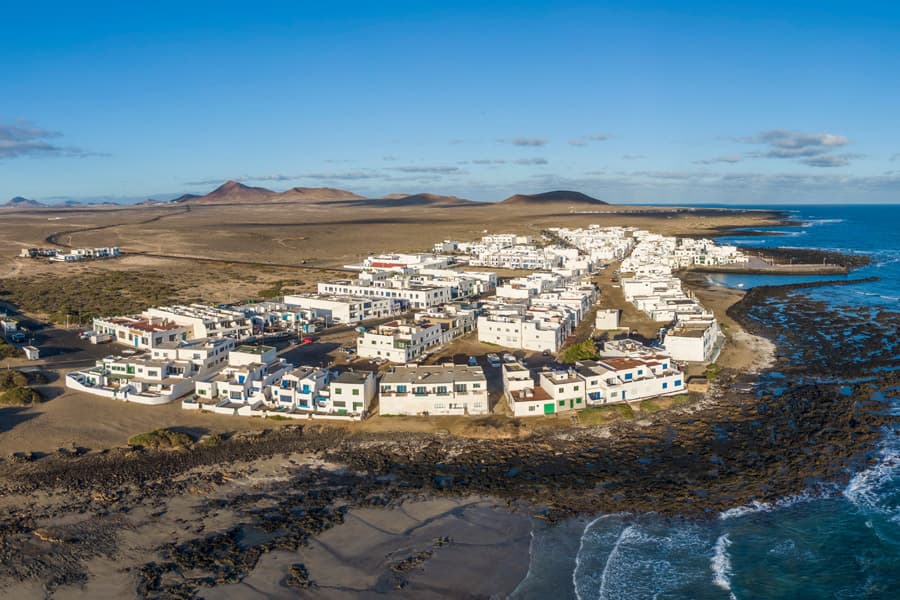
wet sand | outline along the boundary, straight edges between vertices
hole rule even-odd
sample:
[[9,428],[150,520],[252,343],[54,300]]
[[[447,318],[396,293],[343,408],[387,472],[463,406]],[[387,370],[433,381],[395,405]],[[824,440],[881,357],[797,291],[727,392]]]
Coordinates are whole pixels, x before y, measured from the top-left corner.
[[[489,500],[434,499],[408,502],[391,509],[352,509],[346,517],[344,523],[314,538],[297,553],[275,552],[263,557],[255,569],[241,583],[217,587],[204,594],[209,600],[235,600],[251,598],[374,598],[387,596],[401,598],[436,598],[506,597],[525,576],[529,567],[530,518],[497,506]],[[282,581],[290,566],[301,562],[311,574],[310,588],[287,587]]]

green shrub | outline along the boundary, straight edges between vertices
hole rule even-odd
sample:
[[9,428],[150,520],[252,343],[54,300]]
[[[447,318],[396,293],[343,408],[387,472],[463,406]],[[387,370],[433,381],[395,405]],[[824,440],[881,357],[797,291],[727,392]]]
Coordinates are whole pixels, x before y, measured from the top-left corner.
[[18,387],[24,387],[28,385],[29,381],[27,375],[19,371],[6,369],[1,371],[0,372],[0,391]]
[[138,434],[130,437],[128,441],[129,445],[155,449],[180,449],[189,447],[192,443],[191,438],[186,434],[166,429],[159,429],[154,431]]
[[571,364],[583,360],[592,360],[597,358],[598,354],[596,346],[592,340],[588,339],[570,346],[564,350],[560,356],[560,361],[564,363]]
[[26,406],[40,401],[42,397],[34,390],[27,387],[11,387],[0,395],[0,405],[7,406]]
[[206,447],[212,447],[219,446],[223,441],[221,437],[217,434],[206,434],[199,440],[198,445]]

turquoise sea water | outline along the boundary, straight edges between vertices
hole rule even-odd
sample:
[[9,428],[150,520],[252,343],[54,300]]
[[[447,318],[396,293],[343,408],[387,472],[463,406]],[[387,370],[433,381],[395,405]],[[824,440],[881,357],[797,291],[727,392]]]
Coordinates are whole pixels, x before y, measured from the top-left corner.
[[[852,475],[847,485],[820,486],[798,496],[785,497],[775,503],[737,506],[709,520],[666,519],[652,514],[615,514],[575,520],[556,526],[536,525],[532,536],[530,572],[511,596],[515,598],[628,599],[803,599],[900,598],[900,436],[886,431],[880,447],[873,449],[879,459],[878,464]],[[728,237],[721,242],[757,246],[786,246],[827,249],[870,255],[872,264],[853,272],[848,278],[878,276],[880,281],[851,286],[831,286],[811,289],[804,292],[839,310],[867,309],[900,310],[900,206],[782,206],[803,226],[772,229],[784,234],[770,237]],[[790,277],[715,275],[716,283],[737,287],[822,280],[822,277]],[[886,390],[885,395],[900,412],[899,390]]]

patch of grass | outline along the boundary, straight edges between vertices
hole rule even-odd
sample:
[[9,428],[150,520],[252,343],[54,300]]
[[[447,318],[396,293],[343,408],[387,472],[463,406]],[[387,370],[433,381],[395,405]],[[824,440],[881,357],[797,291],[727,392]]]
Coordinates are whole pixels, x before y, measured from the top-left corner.
[[708,380],[712,381],[719,373],[721,369],[717,364],[711,364],[706,367],[705,374]]
[[129,445],[155,449],[182,449],[190,447],[192,443],[191,438],[186,434],[166,429],[156,429],[158,430],[135,435],[129,438],[128,443]]
[[11,358],[17,356],[19,350],[14,346],[8,343],[0,337],[0,358]]
[[41,396],[34,390],[28,387],[12,387],[4,391],[0,398],[0,405],[7,406],[27,406],[41,401]]
[[667,407],[658,401],[651,399],[640,402],[638,405],[642,413],[647,413],[651,414],[662,410]]
[[589,407],[577,412],[578,421],[580,425],[599,425],[622,419],[633,419],[635,415],[630,406],[626,404],[617,404],[613,405],[598,407]]
[[27,375],[17,370],[7,370],[9,369],[0,371],[0,391],[2,391],[17,387],[23,387],[28,386],[30,382]]
[[693,400],[690,394],[680,394],[670,398],[672,408],[673,407],[678,406],[682,406],[688,404]]

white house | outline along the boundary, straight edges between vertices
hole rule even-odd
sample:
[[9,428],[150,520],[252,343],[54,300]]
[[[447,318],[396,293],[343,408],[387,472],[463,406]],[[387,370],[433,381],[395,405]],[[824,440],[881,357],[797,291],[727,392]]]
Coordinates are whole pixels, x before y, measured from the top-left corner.
[[379,393],[379,415],[480,415],[489,413],[487,385],[485,376],[481,367],[472,367],[452,365],[430,366],[412,366],[394,367],[381,378]]
[[93,330],[98,333],[111,335],[115,342],[135,348],[142,349],[151,349],[164,343],[168,343],[187,340],[191,335],[192,327],[180,325],[170,320],[158,318],[151,318],[122,316],[107,318],[94,318],[93,323]]
[[703,362],[709,361],[720,344],[721,333],[717,321],[711,319],[710,321],[686,322],[680,322],[672,329],[666,332],[663,342],[663,346],[668,354],[677,360]]
[[240,346],[229,353],[227,366],[213,376],[195,382],[195,392],[201,401],[217,402],[214,410],[223,414],[237,414],[237,410],[245,405],[255,405],[267,401],[271,384],[281,379],[294,366],[277,357],[275,348],[268,346]]
[[540,351],[548,350],[554,352],[561,347],[569,332],[564,319],[543,320],[531,314],[521,316],[488,314],[479,316],[477,323],[478,337],[479,341],[512,348]]
[[177,305],[149,308],[142,313],[143,317],[171,322],[188,328],[192,331],[188,337],[197,338],[205,338],[228,337],[241,340],[251,336],[253,332],[251,319],[241,311],[221,308],[200,304]]
[[318,414],[363,415],[369,411],[377,390],[376,379],[374,373],[365,371],[350,371],[338,373],[323,368],[303,366],[291,371],[269,386],[271,399],[277,410]]
[[443,331],[440,324],[429,325],[403,324],[398,321],[393,321],[363,332],[357,341],[357,352],[360,357],[369,358],[384,358],[392,362],[404,364],[415,360],[427,351],[440,345],[443,340]]
[[[581,409],[586,407],[585,383],[574,369],[544,370],[539,373],[539,386],[552,400],[555,413],[559,413]],[[544,412],[550,415],[549,409]]]
[[370,411],[377,389],[375,373],[367,371],[345,371],[332,379],[330,386],[330,396],[331,412],[338,414],[365,415]]
[[400,302],[389,298],[379,297],[369,297],[349,295],[321,294],[284,295],[283,302],[288,308],[295,308],[311,310],[315,312],[316,317],[322,317],[328,322],[347,324],[354,324],[364,320],[395,315],[400,312]]
[[682,393],[686,390],[686,380],[683,373],[673,364],[671,359],[663,354],[644,357],[619,357],[605,358],[595,361],[583,361],[576,364],[577,372],[585,383],[588,405],[599,405],[622,402],[630,400],[642,400],[654,397]]
[[600,309],[596,311],[595,322],[595,329],[602,331],[615,330],[619,328],[620,309]]
[[390,279],[352,280],[338,280],[318,283],[318,290],[319,294],[329,294],[359,296],[369,298],[390,298],[405,301],[411,308],[428,308],[453,301],[452,289],[448,286],[440,286],[418,285],[402,278],[396,279]]

